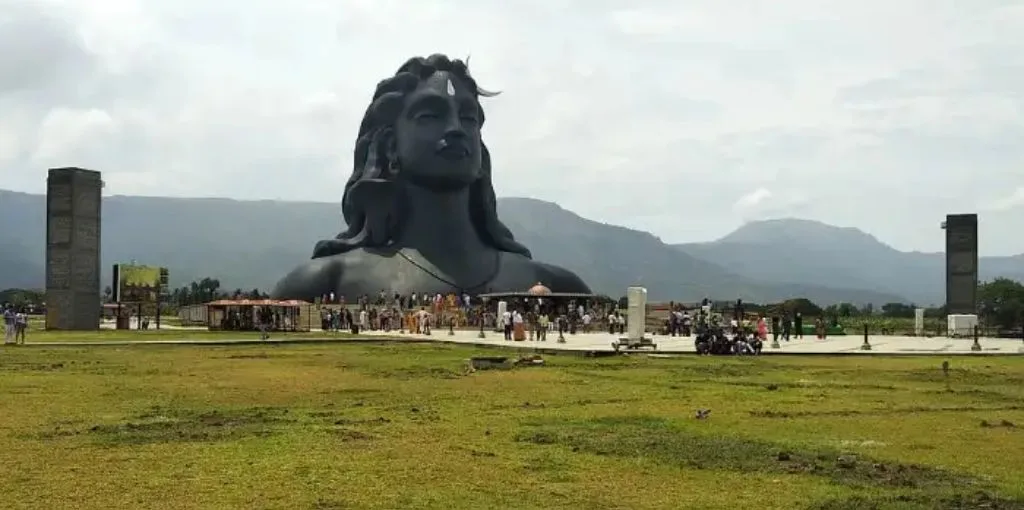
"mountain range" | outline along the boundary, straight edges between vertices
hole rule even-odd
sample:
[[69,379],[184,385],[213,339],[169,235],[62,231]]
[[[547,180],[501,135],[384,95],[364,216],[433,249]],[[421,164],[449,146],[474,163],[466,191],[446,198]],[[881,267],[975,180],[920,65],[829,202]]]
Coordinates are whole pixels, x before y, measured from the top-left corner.
[[[904,296],[907,301],[925,305],[939,305],[945,301],[945,253],[902,252],[855,228],[841,228],[810,220],[782,219],[749,223],[720,239],[709,243],[674,244],[680,251],[701,259],[714,261],[737,274],[770,282],[815,282],[839,288],[864,289]],[[1024,253],[1013,256],[979,257],[979,279],[985,282],[1001,276],[1024,282]]]
[[[807,220],[774,220],[750,223],[714,242],[669,245],[648,233],[587,220],[552,203],[526,198],[503,198],[498,201],[499,215],[520,241],[531,249],[536,259],[576,271],[596,292],[620,297],[629,285],[647,286],[652,301],[742,298],[751,302],[774,302],[804,296],[819,304],[910,302],[929,304],[943,302],[943,254],[903,253],[856,229],[839,228]],[[339,204],[221,199],[111,196],[104,198],[102,226],[103,281],[109,281],[111,265],[134,262],[168,267],[173,287],[208,276],[220,279],[224,288],[267,289],[286,272],[310,256],[315,241],[332,237],[343,227]],[[40,288],[44,282],[45,226],[45,196],[0,190],[0,287]],[[1024,255],[1012,257],[983,257],[979,266],[983,278],[1003,276],[1024,280]]]

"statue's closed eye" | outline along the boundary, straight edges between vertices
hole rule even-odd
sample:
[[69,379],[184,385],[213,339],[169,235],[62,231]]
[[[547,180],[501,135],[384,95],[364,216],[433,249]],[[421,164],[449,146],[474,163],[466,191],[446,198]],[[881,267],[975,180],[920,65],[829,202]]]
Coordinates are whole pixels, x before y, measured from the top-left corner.
[[438,113],[431,111],[422,111],[424,112],[417,113],[414,117],[416,121],[425,122],[438,120],[442,117]]

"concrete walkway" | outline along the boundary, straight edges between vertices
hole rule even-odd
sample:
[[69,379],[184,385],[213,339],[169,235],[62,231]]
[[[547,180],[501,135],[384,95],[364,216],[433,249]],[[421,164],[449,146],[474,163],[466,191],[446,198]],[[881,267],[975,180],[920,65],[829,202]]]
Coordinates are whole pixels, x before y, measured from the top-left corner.
[[[485,332],[485,338],[479,338],[479,331],[455,331],[452,336],[445,330],[435,330],[431,336],[405,333],[366,332],[356,337],[314,337],[306,338],[288,337],[260,340],[257,334],[233,337],[226,333],[223,338],[186,338],[175,339],[157,340],[129,340],[72,342],[28,342],[27,346],[45,347],[123,346],[134,345],[232,345],[326,343],[358,343],[390,341],[421,342],[441,342],[490,347],[498,347],[555,352],[614,352],[613,343],[619,340],[619,336],[606,333],[593,333],[566,335],[564,344],[557,342],[557,334],[550,334],[545,342],[527,340],[518,342],[504,340],[501,333]],[[806,337],[788,342],[780,341],[779,349],[772,349],[770,339],[765,346],[763,354],[847,355],[963,355],[1024,354],[1024,341],[1016,339],[979,338],[980,351],[972,350],[973,339],[965,339],[892,336],[869,336],[870,350],[862,350],[863,336],[836,336],[821,340]],[[667,354],[695,353],[693,337],[652,336],[657,352]]]
[[[890,355],[899,354],[925,355],[934,354],[948,355],[969,354],[1024,354],[1024,341],[1016,339],[979,338],[980,351],[972,351],[973,339],[966,339],[889,336],[868,337],[872,350],[863,350],[864,336],[836,336],[822,340],[812,337],[780,342],[780,348],[772,349],[770,339],[765,345],[764,354],[857,354],[861,355],[880,354]],[[457,331],[452,336],[445,330],[435,330],[431,336],[404,334],[406,338],[479,345],[549,350],[602,352],[614,350],[613,345],[621,336],[604,333],[590,333],[565,336],[565,343],[557,343],[557,334],[549,334],[547,341],[505,341],[501,333],[486,332],[483,339],[479,338],[479,332]],[[695,353],[693,337],[652,336],[657,352],[669,354],[674,353]],[[381,335],[376,332],[368,332],[367,337]]]

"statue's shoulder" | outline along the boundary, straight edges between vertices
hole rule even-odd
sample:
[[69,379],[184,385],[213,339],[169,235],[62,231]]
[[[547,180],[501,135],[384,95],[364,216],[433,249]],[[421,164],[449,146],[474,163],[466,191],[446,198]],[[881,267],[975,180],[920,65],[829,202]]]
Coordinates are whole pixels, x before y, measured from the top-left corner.
[[560,266],[534,261],[535,268],[538,275],[538,281],[542,282],[554,292],[565,293],[571,293],[592,294],[591,290],[587,284],[577,275],[573,272]]
[[310,301],[322,296],[336,292],[337,283],[341,280],[342,275],[346,273],[346,267],[350,265],[347,254],[335,255],[308,260],[291,271],[278,282],[271,294],[274,299],[298,299]]

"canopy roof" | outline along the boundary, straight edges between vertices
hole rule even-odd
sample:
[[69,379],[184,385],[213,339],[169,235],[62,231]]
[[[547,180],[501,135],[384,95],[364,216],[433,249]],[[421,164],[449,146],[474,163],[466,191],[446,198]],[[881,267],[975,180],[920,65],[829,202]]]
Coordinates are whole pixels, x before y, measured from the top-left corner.
[[281,307],[297,307],[311,304],[300,300],[289,300],[254,299],[226,300],[219,300],[207,303],[207,306],[216,306],[220,307],[229,306],[258,306]]
[[516,297],[525,298],[537,297],[552,298],[587,298],[594,297],[597,295],[584,293],[566,293],[552,292],[550,288],[539,282],[525,291],[497,292],[482,294],[478,297],[486,299]]

